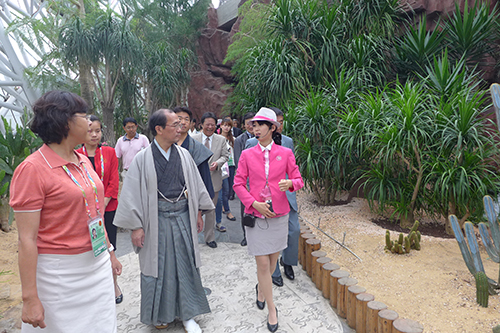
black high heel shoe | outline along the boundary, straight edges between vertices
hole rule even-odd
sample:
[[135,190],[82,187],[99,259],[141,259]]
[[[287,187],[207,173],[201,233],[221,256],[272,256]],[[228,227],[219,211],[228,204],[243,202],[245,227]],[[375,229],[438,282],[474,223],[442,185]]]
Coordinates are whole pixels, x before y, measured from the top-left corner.
[[256,286],[256,301],[257,307],[261,310],[263,310],[265,306],[265,301],[262,302],[258,300],[258,283]]
[[[269,314],[268,316],[267,327],[270,332],[276,332],[278,328],[278,322],[276,324],[272,325],[269,322]],[[278,310],[279,309],[275,308],[276,310],[276,315],[278,321],[278,311]]]

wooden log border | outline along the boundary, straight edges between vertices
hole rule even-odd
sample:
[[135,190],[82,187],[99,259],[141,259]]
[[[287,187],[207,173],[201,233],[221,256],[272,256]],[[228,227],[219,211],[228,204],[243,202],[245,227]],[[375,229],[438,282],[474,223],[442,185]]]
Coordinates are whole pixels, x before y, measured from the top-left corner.
[[[343,291],[339,290],[339,285],[338,281],[341,279],[351,279],[349,271],[341,270],[339,265],[333,263],[331,259],[326,257],[327,253],[321,250],[321,241],[317,239],[308,226],[301,222],[299,245],[299,262],[306,273],[322,293],[325,298],[330,299],[331,306],[336,309],[339,316],[346,318],[349,326],[356,329],[356,332],[362,333],[366,332],[373,333],[420,333],[424,331],[424,327],[419,323],[413,320],[400,318],[396,312],[387,308],[385,304],[374,300],[374,296],[367,293],[365,288],[356,285],[342,284]],[[342,295],[342,300],[338,303],[339,291]],[[338,309],[339,303],[342,303],[342,309]]]

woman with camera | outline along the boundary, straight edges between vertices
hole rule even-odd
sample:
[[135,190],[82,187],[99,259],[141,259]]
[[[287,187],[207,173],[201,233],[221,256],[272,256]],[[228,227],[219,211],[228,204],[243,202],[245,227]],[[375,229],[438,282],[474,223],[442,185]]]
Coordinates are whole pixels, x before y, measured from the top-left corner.
[[[275,112],[267,108],[261,108],[252,120],[254,133],[259,142],[257,146],[243,151],[240,158],[236,175],[234,181],[234,189],[244,206],[246,215],[244,221],[248,246],[248,253],[256,257],[258,283],[256,287],[256,303],[259,309],[263,310],[267,301],[268,315],[267,326],[270,332],[275,332],[278,328],[278,311],[274,303],[272,293],[272,274],[275,268],[280,251],[287,248],[289,204],[285,193],[288,189],[293,192],[303,187],[303,181],[295,161],[292,150],[281,146],[281,135],[277,130],[280,125],[277,121]],[[247,179],[249,184],[250,190],[247,189]]]

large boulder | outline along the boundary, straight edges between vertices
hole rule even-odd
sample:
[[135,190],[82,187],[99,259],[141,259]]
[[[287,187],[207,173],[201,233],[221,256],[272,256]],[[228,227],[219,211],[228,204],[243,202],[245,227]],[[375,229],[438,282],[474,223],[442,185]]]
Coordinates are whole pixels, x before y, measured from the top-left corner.
[[204,112],[213,112],[218,116],[222,113],[222,109],[227,98],[232,89],[229,85],[234,82],[230,66],[223,64],[230,42],[230,32],[223,30],[217,28],[217,14],[215,8],[209,8],[208,13],[209,20],[206,28],[202,32],[199,38],[197,47],[198,67],[196,71],[191,72],[192,79],[188,95],[188,104],[193,113],[194,117],[199,120]]

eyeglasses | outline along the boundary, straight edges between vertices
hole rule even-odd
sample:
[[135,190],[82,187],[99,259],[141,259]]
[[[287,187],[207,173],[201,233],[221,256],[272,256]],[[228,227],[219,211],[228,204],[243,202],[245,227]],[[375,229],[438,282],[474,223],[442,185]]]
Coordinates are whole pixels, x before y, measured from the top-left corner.
[[171,127],[176,128],[181,128],[183,125],[179,122],[175,122],[177,123],[169,124],[167,124],[165,125]]
[[74,114],[74,116],[82,118],[85,118],[86,120],[90,120],[91,115],[80,115]]

